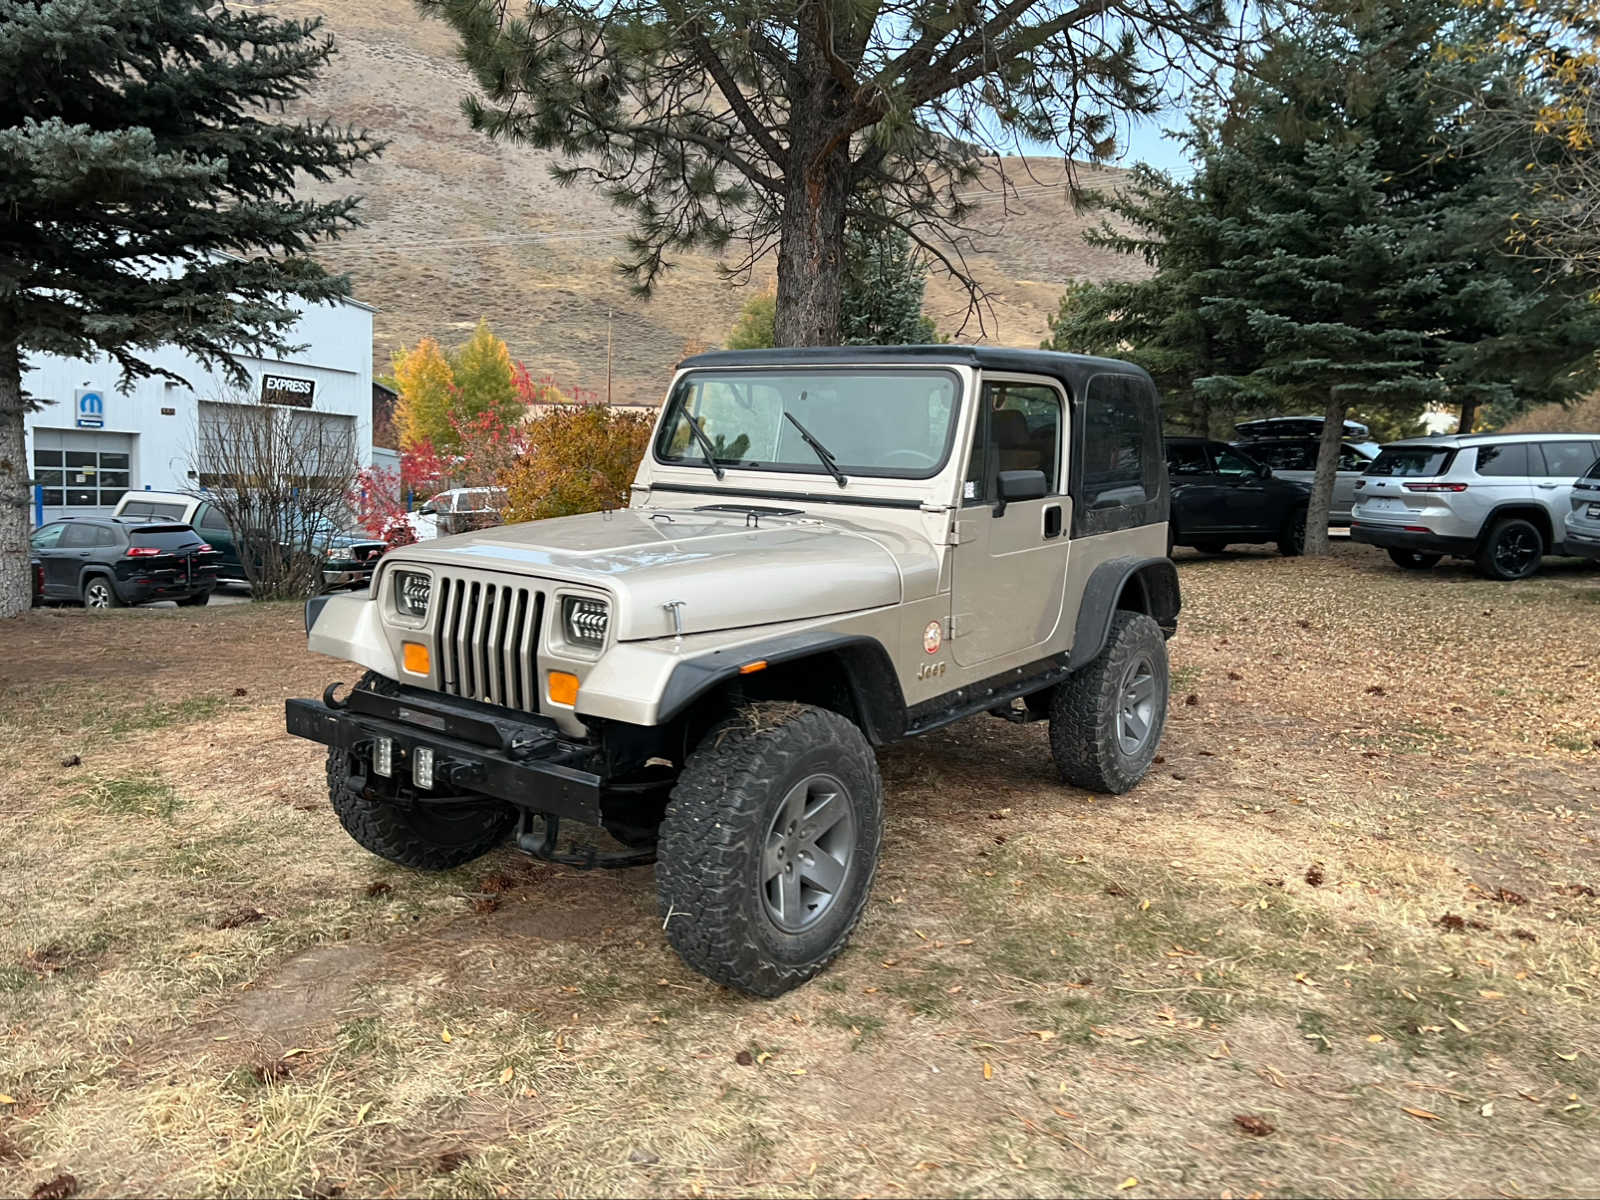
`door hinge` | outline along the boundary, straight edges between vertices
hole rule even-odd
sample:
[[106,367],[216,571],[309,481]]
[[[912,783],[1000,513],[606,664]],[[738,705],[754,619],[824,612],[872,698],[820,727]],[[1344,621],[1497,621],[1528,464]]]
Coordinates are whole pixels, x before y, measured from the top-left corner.
[[973,613],[952,614],[947,621],[947,636],[951,639],[962,636],[968,631],[968,627],[973,618]]
[[976,521],[955,521],[951,524],[945,545],[954,546],[974,541],[978,536],[978,530]]

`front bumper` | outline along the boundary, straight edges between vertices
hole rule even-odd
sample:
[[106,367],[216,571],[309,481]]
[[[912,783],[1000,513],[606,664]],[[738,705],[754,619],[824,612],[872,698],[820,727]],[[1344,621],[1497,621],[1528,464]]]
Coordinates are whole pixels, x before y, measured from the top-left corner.
[[1476,550],[1476,542],[1473,538],[1447,536],[1428,532],[1419,532],[1396,527],[1358,521],[1351,524],[1351,537],[1353,541],[1388,549],[1395,549],[1456,556],[1472,556]]
[[[286,700],[287,732],[350,753],[354,772],[372,777],[372,750],[378,737],[392,740],[393,778],[382,782],[395,790],[397,801],[412,803],[447,802],[458,797],[492,796],[527,811],[596,824],[601,820],[602,777],[569,765],[589,749],[562,737],[548,719],[531,716],[510,720],[483,705],[402,689],[398,696],[385,696],[357,688],[342,704],[306,699]],[[414,752],[421,747],[433,750],[435,786],[429,791],[413,787]]]

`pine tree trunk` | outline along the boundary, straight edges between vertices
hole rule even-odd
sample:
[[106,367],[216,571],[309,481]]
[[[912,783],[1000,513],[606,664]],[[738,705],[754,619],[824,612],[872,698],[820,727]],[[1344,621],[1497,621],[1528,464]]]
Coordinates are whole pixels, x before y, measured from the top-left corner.
[[1331,392],[1325,413],[1311,495],[1308,503],[1305,549],[1306,555],[1327,555],[1330,551],[1328,532],[1331,501],[1342,444],[1344,420],[1347,414],[1347,404]]
[[1478,403],[1476,398],[1462,400],[1460,418],[1458,425],[1458,434],[1467,434],[1472,432],[1475,422]]
[[844,232],[850,170],[850,139],[841,132],[840,116],[848,100],[828,72],[820,54],[803,41],[799,56],[799,74],[810,82],[792,100],[786,197],[780,227],[776,308],[774,327],[776,347],[838,345],[845,259]]
[[27,612],[31,605],[32,583],[30,576],[27,535],[28,481],[30,476],[26,455],[20,353],[15,345],[0,344],[0,619],[15,617]]

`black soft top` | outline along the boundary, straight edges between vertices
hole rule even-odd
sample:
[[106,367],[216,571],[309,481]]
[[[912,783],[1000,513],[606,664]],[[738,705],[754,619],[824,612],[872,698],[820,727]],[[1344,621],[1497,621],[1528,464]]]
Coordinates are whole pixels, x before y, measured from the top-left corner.
[[1042,350],[959,344],[945,345],[808,347],[755,350],[714,351],[685,358],[679,368],[696,368],[850,364],[927,366],[943,364],[973,366],[983,369],[1041,375],[1061,381],[1075,402],[1082,392],[1081,385],[1094,375],[1113,374],[1130,375],[1150,380],[1144,369],[1120,360]]

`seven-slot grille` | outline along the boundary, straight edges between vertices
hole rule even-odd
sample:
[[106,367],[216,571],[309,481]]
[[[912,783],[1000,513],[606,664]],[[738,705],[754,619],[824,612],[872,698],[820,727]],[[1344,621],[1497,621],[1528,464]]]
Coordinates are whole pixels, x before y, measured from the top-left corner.
[[437,579],[438,601],[435,636],[440,688],[445,693],[533,712],[539,711],[535,663],[544,595],[536,588],[440,574]]

